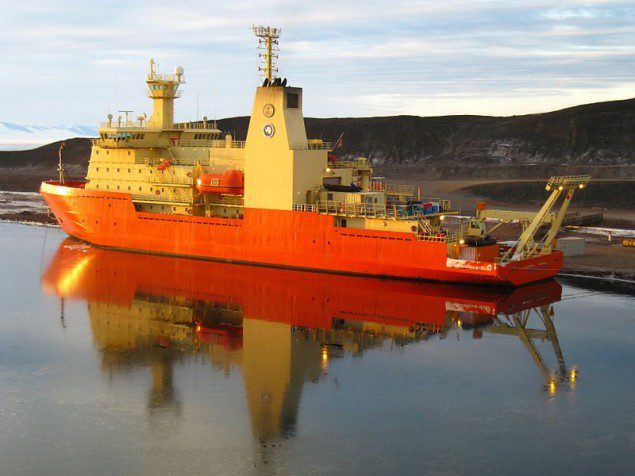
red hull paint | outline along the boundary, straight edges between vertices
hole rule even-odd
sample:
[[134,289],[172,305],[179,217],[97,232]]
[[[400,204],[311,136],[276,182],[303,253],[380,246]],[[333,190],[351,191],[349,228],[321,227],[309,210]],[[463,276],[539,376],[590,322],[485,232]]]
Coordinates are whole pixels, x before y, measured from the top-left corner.
[[87,242],[100,246],[146,252],[344,273],[400,278],[444,281],[520,285],[553,277],[562,268],[562,256],[559,252],[511,263],[503,268],[495,263],[465,262],[460,267],[447,267],[446,246],[443,242],[419,241],[412,234],[336,227],[332,216],[308,212],[255,209],[244,209],[243,219],[211,218],[136,212],[129,194],[86,190],[77,182],[64,187],[52,181],[41,184],[41,193],[65,232]]
[[[92,247],[78,249],[76,240],[67,238],[59,247],[42,277],[42,285],[47,292],[63,297],[130,307],[139,295],[161,296],[183,302],[214,302],[241,310],[243,318],[252,318],[310,328],[331,329],[336,319],[362,321],[407,328],[418,323],[442,327],[447,324],[447,310],[463,311],[461,318],[465,323],[488,323],[498,314],[513,314],[522,310],[549,304],[560,300],[562,287],[553,279],[533,285],[516,288],[508,288],[432,283],[405,282],[242,265],[121,252]],[[234,328],[228,332],[238,336],[241,328]]]

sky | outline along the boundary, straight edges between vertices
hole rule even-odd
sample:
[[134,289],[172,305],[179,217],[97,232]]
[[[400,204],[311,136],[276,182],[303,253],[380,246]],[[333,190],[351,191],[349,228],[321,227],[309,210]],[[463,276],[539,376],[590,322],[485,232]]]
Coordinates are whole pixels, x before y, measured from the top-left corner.
[[150,58],[155,58],[163,72],[172,72],[176,65],[184,66],[186,82],[182,99],[177,100],[176,115],[178,120],[194,120],[197,116],[222,117],[250,114],[254,88],[259,84],[257,42],[250,29],[254,23],[281,27],[279,75],[288,79],[290,85],[304,87],[304,116],[322,117],[475,114],[504,116],[549,111],[580,104],[635,97],[635,1],[528,1],[518,0],[458,1],[372,0],[328,1],[271,0],[267,1],[117,1],[66,0],[62,1],[0,0],[0,79],[5,93],[0,110],[0,121],[28,124],[95,124],[121,109],[151,113],[151,102],[145,96],[145,78]]

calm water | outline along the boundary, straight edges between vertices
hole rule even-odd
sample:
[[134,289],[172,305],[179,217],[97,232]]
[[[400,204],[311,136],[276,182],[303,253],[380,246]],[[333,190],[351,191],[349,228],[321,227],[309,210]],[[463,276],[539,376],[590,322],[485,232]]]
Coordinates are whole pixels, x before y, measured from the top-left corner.
[[66,239],[60,230],[0,223],[0,474],[304,473],[308,472],[389,473],[504,473],[633,474],[635,470],[635,312],[633,289],[549,282],[514,292],[434,284],[400,283],[146,256],[98,250]]

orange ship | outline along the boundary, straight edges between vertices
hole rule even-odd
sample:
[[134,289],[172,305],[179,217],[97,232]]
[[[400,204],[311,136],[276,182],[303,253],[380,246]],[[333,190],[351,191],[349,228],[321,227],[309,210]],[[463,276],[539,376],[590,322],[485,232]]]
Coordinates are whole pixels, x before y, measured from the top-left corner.
[[[288,86],[287,81],[276,76],[275,53],[280,30],[268,27],[254,27],[264,49],[264,84],[257,88],[246,141],[237,141],[221,132],[208,118],[188,123],[174,123],[174,102],[184,81],[183,67],[177,67],[173,74],[159,74],[152,59],[146,83],[153,102],[153,115],[109,117],[100,127],[100,137],[94,141],[86,181],[68,181],[60,162],[60,178],[42,183],[40,191],[65,233],[98,246],[134,251],[349,274],[425,280],[520,285],[553,277],[562,268],[562,254],[553,248],[554,239],[574,192],[588,183],[589,176],[552,177],[546,188],[552,193],[540,212],[525,219],[524,233],[510,246],[492,239],[485,220],[500,217],[500,223],[510,220],[510,212],[497,212],[482,206],[468,222],[458,220],[449,200],[423,198],[415,187],[391,184],[374,177],[368,159],[336,160],[331,143],[307,138],[302,111],[302,89]],[[557,213],[550,212],[561,196],[563,204]]]
[[[311,329],[332,329],[343,322],[363,324],[367,327],[402,336],[413,336],[424,330],[431,332],[461,323],[475,326],[492,323],[499,314],[510,316],[537,307],[547,312],[551,304],[561,299],[562,286],[553,279],[515,289],[486,286],[465,286],[456,284],[407,282],[280,269],[266,267],[166,257],[146,254],[132,254],[87,246],[68,237],[60,246],[42,277],[43,287],[50,293],[63,298],[85,300],[93,304],[106,303],[131,310],[138,300],[189,307],[196,311],[191,324],[199,324],[196,330],[199,334],[214,325],[215,315],[208,308],[231,310],[240,315],[239,319],[222,318],[224,325],[215,327],[230,329],[229,322],[240,328],[242,319],[255,319]],[[162,319],[159,312],[149,312],[150,319]],[[124,322],[129,322],[130,312],[121,313]]]
[[[101,358],[101,368],[108,376],[108,382],[128,368],[147,367],[152,380],[148,409],[179,407],[175,365],[189,359],[209,361],[211,370],[230,374],[239,368],[255,436],[261,443],[289,437],[297,425],[297,415],[304,382],[314,382],[328,374],[330,362],[347,354],[360,355],[379,349],[397,348],[437,337],[442,339],[470,326],[473,339],[498,336],[517,337],[527,349],[544,379],[544,389],[551,394],[569,378],[553,321],[554,303],[560,300],[562,288],[554,279],[518,288],[396,281],[140,254],[101,249],[67,238],[60,246],[42,276],[42,287],[49,293],[60,297],[62,324],[66,300],[85,301],[93,340]],[[549,364],[536,342],[550,342],[556,356],[557,368]]]

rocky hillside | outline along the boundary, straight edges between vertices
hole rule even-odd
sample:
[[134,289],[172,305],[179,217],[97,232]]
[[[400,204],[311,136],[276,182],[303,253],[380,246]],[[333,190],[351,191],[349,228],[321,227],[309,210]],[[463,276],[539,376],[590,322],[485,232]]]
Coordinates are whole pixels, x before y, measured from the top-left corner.
[[[365,156],[371,158],[375,165],[442,165],[446,166],[467,165],[524,165],[533,164],[556,165],[635,165],[635,99],[607,102],[578,106],[554,112],[510,117],[467,116],[426,117],[404,116],[361,118],[306,118],[306,124],[309,137],[333,141],[344,131],[344,146],[340,153],[347,156]],[[245,137],[248,119],[243,117],[220,120],[219,125],[223,130],[235,132],[239,138]]]
[[[18,150],[0,151],[0,167],[13,168],[25,167],[34,168],[56,168],[58,163],[58,153],[60,142],[56,142],[33,149],[23,150]],[[63,150],[63,157],[65,164],[87,167],[90,154],[91,144],[90,139],[84,138],[65,139],[65,146]]]
[[[469,116],[424,117],[404,116],[361,118],[306,118],[306,124],[309,137],[333,141],[343,132],[344,136],[343,147],[336,152],[343,157],[366,156],[376,165],[390,169],[432,167],[455,168],[459,167],[479,169],[486,165],[493,166],[492,170],[507,167],[522,171],[525,165],[539,165],[549,167],[565,165],[602,167],[635,165],[635,99],[578,106],[555,112],[507,117]],[[57,142],[37,149],[22,151],[0,151],[0,167],[27,167],[50,166],[57,162]],[[63,154],[68,164],[84,165],[87,161],[90,147],[89,139],[69,139]],[[248,125],[248,117],[236,117],[217,121],[223,131],[232,132],[237,139],[245,139]]]

